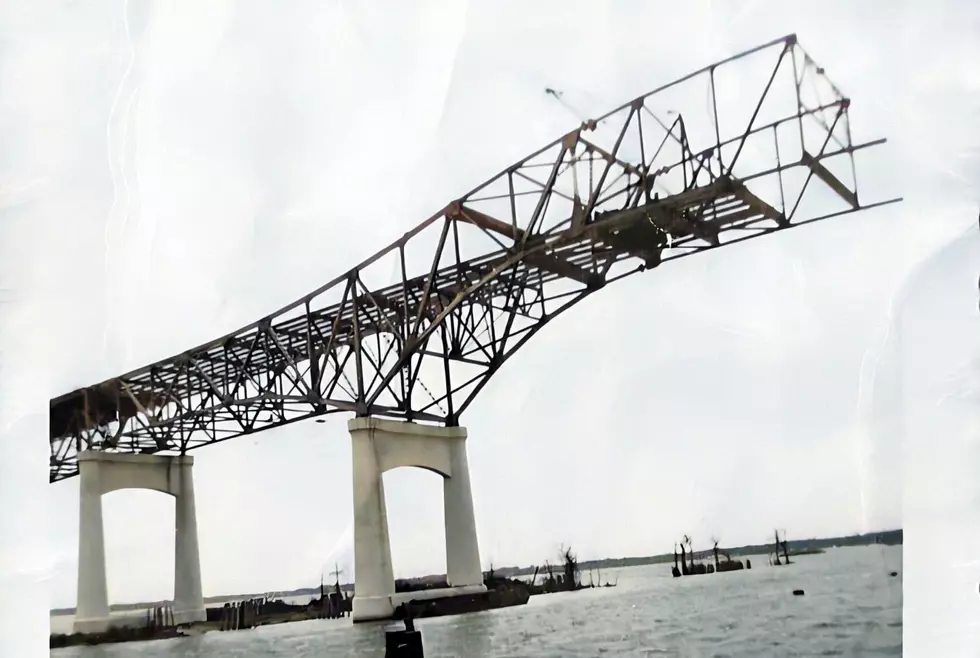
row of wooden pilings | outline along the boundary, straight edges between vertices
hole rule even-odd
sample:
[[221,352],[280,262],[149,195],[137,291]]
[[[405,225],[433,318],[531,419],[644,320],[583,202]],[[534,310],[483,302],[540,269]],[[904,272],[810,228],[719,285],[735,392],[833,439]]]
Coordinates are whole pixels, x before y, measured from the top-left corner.
[[278,599],[258,598],[229,603],[213,613],[209,614],[209,618],[214,614],[222,631],[251,629],[276,617],[297,615],[300,619],[336,619],[351,614],[351,599],[339,592],[330,593],[306,605],[293,605]]
[[[220,608],[207,608],[207,620],[212,623],[217,622],[221,631],[242,630],[253,628],[276,617],[297,615],[301,618],[337,619],[349,615],[351,611],[351,599],[341,591],[330,592],[306,605],[293,605],[278,599],[274,600],[264,597],[226,603]],[[160,629],[171,628],[175,625],[172,605],[167,604],[147,609],[144,626],[151,629]]]
[[151,608],[146,611],[146,628],[152,629],[163,628],[171,628],[174,624],[174,610],[172,606],[168,605],[162,605],[154,608]]
[[174,626],[173,610],[171,605],[164,605],[148,609],[146,614],[145,627],[151,629],[170,628]]
[[219,627],[221,631],[249,629],[255,627],[257,619],[262,613],[266,599],[251,599],[248,600],[225,604],[222,609]]

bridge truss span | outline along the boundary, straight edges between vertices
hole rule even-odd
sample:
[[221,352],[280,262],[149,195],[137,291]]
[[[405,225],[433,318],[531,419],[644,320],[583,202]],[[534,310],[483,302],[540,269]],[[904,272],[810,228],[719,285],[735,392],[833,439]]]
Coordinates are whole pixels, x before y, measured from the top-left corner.
[[324,414],[344,412],[454,426],[495,372],[534,334],[572,305],[620,278],[677,259],[815,221],[899,200],[861,203],[856,182],[856,153],[885,141],[852,142],[848,116],[850,102],[790,35],[701,70],[583,124],[446,206],[391,245],[300,300],[239,331],[138,370],[52,399],[50,406],[51,482],[77,475],[77,452],[89,450],[171,454]]

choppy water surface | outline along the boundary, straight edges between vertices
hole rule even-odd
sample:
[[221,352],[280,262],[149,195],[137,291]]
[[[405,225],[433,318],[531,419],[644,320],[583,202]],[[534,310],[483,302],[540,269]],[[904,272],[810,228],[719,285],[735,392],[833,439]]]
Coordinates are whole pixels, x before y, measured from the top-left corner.
[[[664,656],[854,656],[902,654],[901,546],[834,549],[822,555],[798,557],[791,567],[769,567],[762,556],[753,561],[753,570],[676,579],[670,577],[668,564],[603,572],[603,579],[618,579],[618,587],[533,597],[526,607],[419,621],[427,658],[559,658],[607,656],[659,657]],[[51,652],[57,657],[210,658],[307,658],[384,657],[383,625],[373,624],[353,626],[348,620],[321,620],[162,641],[65,649]],[[805,597],[791,596],[794,589],[805,589]],[[899,571],[899,577],[889,577],[889,571]]]

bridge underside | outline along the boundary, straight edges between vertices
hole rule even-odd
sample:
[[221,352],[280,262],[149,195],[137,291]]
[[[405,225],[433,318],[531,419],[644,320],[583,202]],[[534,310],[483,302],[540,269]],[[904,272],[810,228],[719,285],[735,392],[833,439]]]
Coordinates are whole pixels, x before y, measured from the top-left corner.
[[[852,144],[847,120],[849,103],[790,35],[655,90],[567,134],[442,209],[389,247],[293,304],[241,330],[153,365],[53,399],[50,406],[51,482],[77,475],[77,453],[86,449],[140,453],[175,453],[316,416],[337,412],[453,426],[500,366],[540,329],[566,309],[615,280],[669,261],[806,223],[887,203],[860,204],[854,173],[855,153],[885,140]],[[743,104],[745,117],[728,120],[721,85],[725,72],[750,59],[759,75],[758,94]],[[701,80],[713,99],[709,117],[672,110],[676,91]],[[692,108],[703,106],[705,94],[696,87],[689,100]],[[751,86],[739,76],[741,90]]]

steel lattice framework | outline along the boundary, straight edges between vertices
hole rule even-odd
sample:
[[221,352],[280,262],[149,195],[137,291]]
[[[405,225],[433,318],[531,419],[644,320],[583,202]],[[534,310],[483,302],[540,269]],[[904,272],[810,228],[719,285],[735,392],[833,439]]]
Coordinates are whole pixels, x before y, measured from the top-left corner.
[[[335,411],[454,426],[495,372],[534,335],[568,308],[617,279],[677,259],[799,225],[900,200],[860,204],[855,177],[855,152],[885,141],[852,144],[848,119],[849,101],[790,35],[713,65],[638,98],[596,120],[590,120],[451,203],[390,246],[296,302],[240,330],[171,358],[50,400],[51,482],[75,476],[80,449],[173,454]],[[751,59],[754,63],[732,85],[725,72]],[[746,116],[724,106],[727,93]],[[678,101],[677,91],[694,86],[692,96]],[[756,89],[748,81],[749,72],[761,72]],[[681,113],[672,103],[688,103]],[[703,104],[705,118],[694,116]]]

